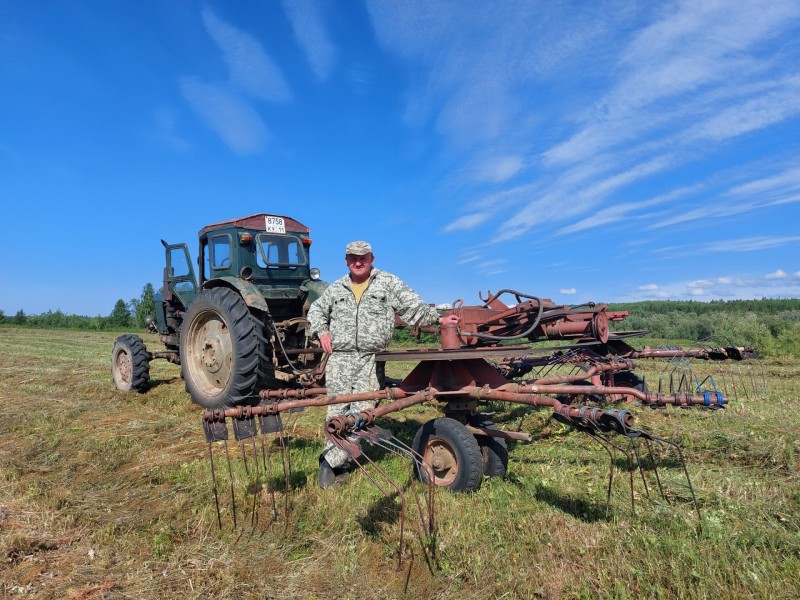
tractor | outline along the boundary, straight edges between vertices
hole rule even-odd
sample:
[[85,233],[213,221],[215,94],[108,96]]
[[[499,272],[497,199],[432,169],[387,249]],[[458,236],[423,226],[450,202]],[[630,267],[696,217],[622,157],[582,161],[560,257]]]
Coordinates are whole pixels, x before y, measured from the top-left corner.
[[323,376],[322,351],[310,336],[306,317],[308,309],[328,285],[320,279],[319,270],[310,266],[309,252],[312,241],[309,228],[290,217],[260,213],[204,226],[199,232],[198,279],[186,243],[169,244],[162,239],[166,257],[162,288],[155,293],[156,316],[147,323],[150,330],[158,334],[166,350],[150,352],[139,335],[127,334],[117,337],[112,353],[112,377],[117,390],[144,393],[150,385],[150,360],[165,359],[180,366],[186,389],[194,403],[210,409],[258,403],[260,389],[295,388],[319,384]]

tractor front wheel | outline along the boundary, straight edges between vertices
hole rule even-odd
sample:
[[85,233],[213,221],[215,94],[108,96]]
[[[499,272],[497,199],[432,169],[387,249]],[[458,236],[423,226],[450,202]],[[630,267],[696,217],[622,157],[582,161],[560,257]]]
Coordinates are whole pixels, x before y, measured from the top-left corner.
[[112,377],[116,389],[122,391],[134,391],[140,393],[146,392],[149,387],[150,376],[149,371],[150,356],[143,341],[138,335],[128,334],[117,337],[112,352]]
[[[419,454],[431,469],[434,483],[451,491],[475,491],[480,487],[484,472],[483,456],[477,439],[459,422],[447,416],[426,422],[418,431],[412,445],[413,450]],[[417,475],[426,484],[429,480],[427,469],[417,466]]]
[[264,338],[259,330],[259,322],[250,312],[242,297],[236,291],[226,288],[213,288],[202,292],[189,307],[181,330],[180,355],[183,375],[187,392],[191,395],[192,401],[206,408],[230,407],[238,404],[255,402],[263,353]]

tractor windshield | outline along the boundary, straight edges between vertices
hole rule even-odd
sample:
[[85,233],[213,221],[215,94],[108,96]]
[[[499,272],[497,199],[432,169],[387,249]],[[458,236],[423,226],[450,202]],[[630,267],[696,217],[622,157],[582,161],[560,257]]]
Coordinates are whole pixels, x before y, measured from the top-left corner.
[[257,244],[258,248],[257,265],[263,268],[285,269],[308,265],[308,260],[306,250],[299,237],[292,235],[285,235],[269,233],[260,233],[257,237]]

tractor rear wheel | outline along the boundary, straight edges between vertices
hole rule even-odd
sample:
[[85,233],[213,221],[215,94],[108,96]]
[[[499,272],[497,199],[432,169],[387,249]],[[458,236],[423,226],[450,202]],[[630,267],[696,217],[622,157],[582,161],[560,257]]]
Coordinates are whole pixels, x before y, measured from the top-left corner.
[[134,391],[140,393],[146,392],[149,387],[150,376],[149,371],[149,364],[150,356],[143,341],[138,335],[128,334],[117,337],[112,352],[112,377],[116,389],[122,391]]
[[[445,487],[451,491],[475,491],[480,487],[484,472],[483,458],[477,439],[459,422],[447,416],[426,422],[418,431],[412,445],[413,450],[419,454],[430,467],[433,473],[434,483],[438,486]],[[428,483],[428,472],[418,466],[417,475],[424,482]]]
[[206,408],[220,408],[259,401],[256,395],[264,353],[263,349],[265,342],[260,329],[259,322],[250,312],[245,302],[237,292],[227,288],[214,288],[202,292],[189,307],[181,329],[180,354],[183,375],[187,392],[191,395],[192,401]]

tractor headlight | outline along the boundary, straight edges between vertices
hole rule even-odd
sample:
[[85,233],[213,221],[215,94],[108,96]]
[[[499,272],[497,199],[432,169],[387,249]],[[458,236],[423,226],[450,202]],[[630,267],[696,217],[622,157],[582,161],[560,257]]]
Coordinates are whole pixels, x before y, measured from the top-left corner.
[[309,273],[310,279],[315,281],[320,279],[320,273],[319,269],[315,268],[311,268]]

